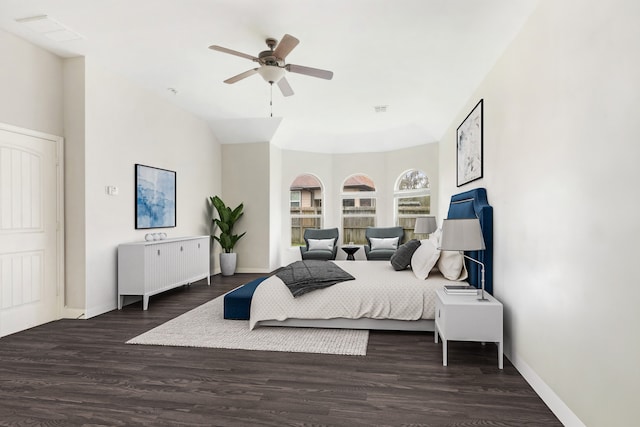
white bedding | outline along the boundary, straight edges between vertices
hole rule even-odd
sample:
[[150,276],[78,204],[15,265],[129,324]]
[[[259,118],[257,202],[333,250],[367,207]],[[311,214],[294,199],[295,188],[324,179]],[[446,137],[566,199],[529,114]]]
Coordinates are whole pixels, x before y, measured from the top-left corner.
[[389,262],[367,261],[332,261],[338,266],[354,276],[356,280],[347,281],[294,298],[284,283],[275,275],[268,278],[258,286],[252,298],[250,318],[250,329],[254,328],[258,322],[267,320],[306,319],[323,319],[344,318],[351,319],[364,318],[406,320],[434,319],[435,307],[435,289],[442,289],[444,285],[451,282],[438,273],[432,271],[427,280],[417,279],[411,270],[395,271]]

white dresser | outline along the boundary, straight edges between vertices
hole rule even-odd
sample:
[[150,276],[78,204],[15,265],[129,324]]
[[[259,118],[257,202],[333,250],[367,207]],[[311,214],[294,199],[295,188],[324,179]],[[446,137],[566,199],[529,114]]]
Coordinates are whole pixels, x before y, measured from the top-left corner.
[[123,244],[118,246],[118,309],[122,308],[125,295],[139,295],[143,297],[143,310],[147,310],[149,297],[170,289],[206,278],[210,286],[210,236],[196,236],[192,237],[176,238],[157,241],[148,241]]

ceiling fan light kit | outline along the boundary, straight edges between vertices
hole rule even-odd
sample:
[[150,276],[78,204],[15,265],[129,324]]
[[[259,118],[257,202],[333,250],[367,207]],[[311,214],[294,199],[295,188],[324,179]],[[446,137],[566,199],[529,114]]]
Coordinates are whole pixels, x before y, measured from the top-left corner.
[[279,68],[281,67],[270,65],[265,65],[260,67],[257,71],[262,77],[265,81],[271,84],[276,83],[284,76],[285,72],[284,68]]
[[265,42],[270,50],[260,52],[257,57],[220,46],[216,45],[209,46],[210,49],[251,60],[260,64],[260,67],[249,70],[227,79],[224,82],[228,84],[232,84],[252,75],[257,73],[261,75],[265,81],[271,84],[277,83],[284,97],[294,95],[294,93],[285,77],[286,72],[301,74],[324,79],[331,80],[333,76],[333,72],[315,68],[285,63],[285,58],[299,43],[298,39],[286,33],[279,44],[276,39],[267,38]]

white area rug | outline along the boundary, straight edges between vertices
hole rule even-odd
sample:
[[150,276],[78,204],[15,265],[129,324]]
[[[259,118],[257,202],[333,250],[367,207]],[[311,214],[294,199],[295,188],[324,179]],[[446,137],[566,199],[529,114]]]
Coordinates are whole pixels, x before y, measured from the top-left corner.
[[369,334],[368,330],[274,327],[257,327],[253,331],[249,330],[249,322],[244,320],[227,320],[223,318],[223,295],[155,328],[128,341],[127,344],[161,345],[270,351],[316,353],[346,355],[366,355]]

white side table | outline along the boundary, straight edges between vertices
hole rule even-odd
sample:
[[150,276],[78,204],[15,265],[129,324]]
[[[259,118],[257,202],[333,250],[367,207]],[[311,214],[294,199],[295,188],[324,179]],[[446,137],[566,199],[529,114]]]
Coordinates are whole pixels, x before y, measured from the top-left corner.
[[478,301],[479,296],[457,295],[449,295],[443,290],[437,290],[434,341],[438,343],[438,334],[443,340],[443,366],[447,366],[447,341],[465,341],[494,342],[498,344],[498,368],[503,370],[503,305],[485,291],[485,296],[489,301]]

